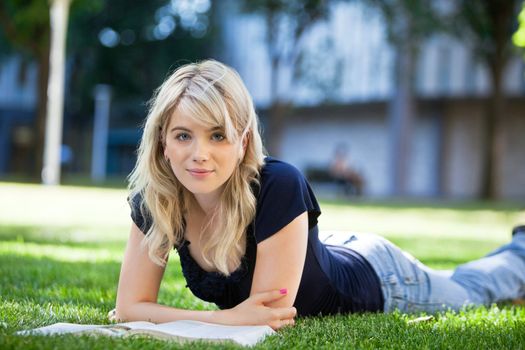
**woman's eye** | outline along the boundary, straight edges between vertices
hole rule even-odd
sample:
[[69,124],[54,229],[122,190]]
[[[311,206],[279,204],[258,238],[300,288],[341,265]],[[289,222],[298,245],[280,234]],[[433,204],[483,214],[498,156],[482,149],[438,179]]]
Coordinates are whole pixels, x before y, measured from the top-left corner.
[[216,133],[212,135],[212,140],[220,142],[221,141],[225,140],[226,138],[223,134],[219,133]]
[[190,139],[190,135],[187,133],[181,133],[177,134],[175,138],[180,141],[186,141]]

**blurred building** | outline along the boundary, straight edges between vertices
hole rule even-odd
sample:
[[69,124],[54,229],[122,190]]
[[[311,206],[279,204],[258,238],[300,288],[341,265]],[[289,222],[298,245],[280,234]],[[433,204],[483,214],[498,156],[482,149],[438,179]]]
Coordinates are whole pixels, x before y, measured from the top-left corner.
[[32,64],[28,66],[24,66],[20,57],[12,56],[0,64],[0,175],[10,171],[14,171],[27,167],[26,160],[28,160],[27,154],[30,150],[30,146],[34,139],[34,134],[31,128],[33,118],[36,105],[37,71],[36,65]]
[[[13,175],[24,179],[33,165],[32,161],[31,146],[36,140],[36,131],[34,127],[34,122],[37,99],[37,69],[36,64],[26,65],[21,57],[14,55],[0,64],[0,179],[6,175]],[[108,136],[107,149],[107,174],[123,177],[131,171],[136,160],[135,151],[141,136],[137,120],[141,120],[145,113],[145,107],[138,100],[135,106],[112,105],[112,121]],[[89,173],[93,127],[93,123],[88,121],[86,126],[84,121],[72,121],[77,115],[68,112],[66,107],[64,118],[64,133],[62,151],[62,160],[63,170],[68,172],[85,174]],[[94,104],[93,99],[85,102],[85,104]]]
[[[388,105],[393,89],[393,52],[386,40],[384,24],[376,11],[354,2],[335,5],[329,22],[317,24],[309,33],[304,46],[307,56],[303,64],[313,83],[290,78],[290,71],[282,70],[278,94],[287,96],[296,107],[284,126],[281,152],[279,156],[305,171],[310,167],[328,166],[338,144],[347,144],[350,151],[351,163],[366,179],[365,195],[381,197],[391,194],[391,162]],[[408,195],[423,197],[474,198],[480,195],[484,122],[487,97],[491,89],[487,70],[476,59],[466,46],[450,36],[436,35],[423,45],[417,68],[417,114],[412,136],[408,176]],[[525,63],[517,53],[508,64],[504,77],[504,91],[507,98],[506,114],[503,119],[505,139],[503,158],[498,160],[500,173],[499,194],[502,198],[525,198],[525,98]],[[265,25],[263,19],[255,15],[239,14],[226,21],[223,42],[227,61],[240,72],[262,113],[270,103],[269,59],[265,41]]]
[[[290,67],[282,67],[277,93],[294,104],[294,109],[283,127],[283,137],[279,157],[306,171],[310,167],[328,167],[335,148],[341,144],[347,144],[350,154],[350,162],[365,178],[365,196],[386,197],[392,192],[390,180],[391,148],[388,115],[388,105],[393,89],[393,52],[386,41],[384,24],[378,13],[355,2],[335,4],[329,21],[316,24],[308,33],[302,47],[306,53],[303,58],[301,79],[294,77]],[[433,36],[422,46],[420,59],[417,65],[417,113],[411,142],[410,167],[408,177],[408,195],[420,197],[475,198],[480,194],[485,109],[490,88],[488,73],[464,44],[448,36]],[[234,0],[220,1],[217,16],[222,19],[222,37],[217,45],[217,56],[238,70],[253,96],[263,123],[271,100],[269,61],[265,37],[265,21],[259,16],[240,12]],[[21,70],[21,61],[14,57],[0,67],[0,175],[23,170],[26,165],[20,163],[33,135],[30,127],[36,100],[36,67]],[[499,192],[502,198],[525,198],[525,90],[525,63],[517,54],[506,67],[504,85],[507,102],[507,113],[504,117],[505,144],[499,164],[500,175]],[[127,174],[133,166],[135,147],[140,136],[136,123],[129,125],[121,122],[112,125],[109,133],[107,169],[109,174]],[[82,130],[84,139],[77,144],[76,171],[89,172],[90,131]],[[125,107],[113,107],[111,119],[122,120],[118,115],[128,113]],[[69,139],[75,139],[75,132],[69,131]]]

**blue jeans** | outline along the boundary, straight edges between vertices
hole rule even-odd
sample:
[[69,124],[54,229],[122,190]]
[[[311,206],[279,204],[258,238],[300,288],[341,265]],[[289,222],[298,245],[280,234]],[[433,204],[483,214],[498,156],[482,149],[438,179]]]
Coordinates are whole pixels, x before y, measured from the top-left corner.
[[431,313],[442,310],[453,309],[457,310],[466,305],[489,305],[495,302],[525,297],[525,232],[521,232],[515,235],[510,243],[501,247],[483,258],[458,266],[454,271],[435,270],[428,267],[384,238],[371,234],[357,234],[338,232],[321,232],[319,237],[323,243],[334,245],[343,245],[360,253],[371,265],[379,277],[385,302],[384,311],[389,312],[396,310],[403,312],[426,312]]

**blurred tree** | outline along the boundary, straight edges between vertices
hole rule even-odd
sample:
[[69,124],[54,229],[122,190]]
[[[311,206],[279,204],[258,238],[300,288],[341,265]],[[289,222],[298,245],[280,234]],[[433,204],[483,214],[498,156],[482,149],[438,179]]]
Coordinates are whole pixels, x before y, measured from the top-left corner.
[[436,2],[432,0],[362,0],[367,4],[377,8],[380,12],[386,24],[387,37],[394,50],[394,84],[389,107],[389,113],[392,147],[391,163],[392,175],[391,191],[393,195],[406,195],[409,163],[411,153],[410,149],[413,119],[417,115],[415,100],[415,77],[419,54],[419,50],[424,40],[437,31],[442,30],[439,11],[436,7]]
[[288,68],[292,73],[291,81],[299,75],[298,63],[301,57],[305,35],[312,26],[320,21],[324,20],[329,17],[330,4],[329,0],[248,0],[243,2],[243,11],[260,14],[264,19],[266,32],[266,45],[268,50],[270,65],[270,106],[267,117],[267,127],[264,133],[267,148],[270,154],[277,156],[279,153],[281,141],[283,124],[292,107],[288,96],[282,93],[280,83],[283,79],[283,74]]
[[[184,1],[154,0],[133,1],[133,6],[126,0],[106,0],[97,13],[78,11],[72,15],[69,40],[71,72],[70,78],[71,94],[68,105],[70,112],[89,118],[92,98],[93,87],[97,84],[110,84],[114,89],[113,99],[118,104],[125,104],[130,100],[137,106],[151,97],[152,92],[175,66],[212,55],[211,41],[213,32],[210,20],[211,4],[210,0]],[[145,117],[140,110],[140,118]]]
[[457,36],[462,39],[473,48],[474,52],[487,67],[490,75],[492,88],[490,97],[488,101],[484,141],[484,164],[482,174],[482,180],[481,197],[487,199],[495,199],[498,194],[497,186],[501,179],[498,171],[499,165],[497,161],[501,159],[503,144],[502,118],[504,114],[505,104],[505,98],[503,90],[503,75],[512,51],[512,35],[517,29],[517,14],[520,6],[523,2],[519,0],[461,0],[456,3],[456,12],[453,18]]
[[[43,161],[43,157],[45,130],[48,96],[47,97],[50,53],[50,2],[41,0],[5,0],[0,3],[0,28],[4,31],[0,35],[0,44],[5,56],[15,53],[21,55],[23,66],[21,74],[25,74],[26,63],[34,60],[38,66],[37,85],[37,98],[34,125],[32,151],[34,161],[32,169],[27,169],[35,179],[40,180]],[[100,7],[102,0],[74,0],[75,8],[72,12],[81,11],[88,13],[96,12]]]
[[[45,120],[47,108],[47,90],[49,67],[50,38],[49,13],[49,5],[47,1],[37,0],[29,0],[25,1],[17,0],[5,0],[0,3],[0,25],[3,30],[4,34],[2,42],[5,52],[13,52],[13,50],[19,50],[25,63],[29,59],[34,59],[38,65],[38,73],[37,106],[35,122],[35,132],[33,146],[33,150],[35,162],[35,166],[32,170],[34,177],[40,179],[40,170],[42,169],[45,126]],[[12,44],[11,48],[5,44]]]
[[[211,51],[210,39],[213,31],[209,22],[210,0],[181,1],[159,0],[141,0],[132,2],[121,0],[73,0],[71,7],[67,44],[68,58],[68,73],[66,109],[78,119],[91,120],[93,87],[97,84],[105,83],[113,86],[115,101],[133,100],[136,105],[150,97],[153,89],[160,84],[175,62],[184,63],[189,60],[206,57]],[[38,65],[38,93],[35,123],[34,166],[31,170],[35,178],[39,178],[42,167],[42,157],[47,97],[47,79],[49,71],[49,3],[45,0],[3,0],[0,4],[0,25],[4,34],[0,33],[0,44],[6,53],[22,52],[26,60],[35,60]]]

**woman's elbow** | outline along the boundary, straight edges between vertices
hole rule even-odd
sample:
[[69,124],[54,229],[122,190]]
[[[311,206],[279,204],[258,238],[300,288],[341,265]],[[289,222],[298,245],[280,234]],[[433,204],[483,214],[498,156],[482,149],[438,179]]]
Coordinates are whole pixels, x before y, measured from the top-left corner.
[[112,320],[110,316],[110,320],[114,321],[121,322],[133,321],[133,316],[132,318],[133,313],[132,311],[133,307],[133,303],[126,303],[117,301],[115,309],[111,311],[113,311],[113,320]]

